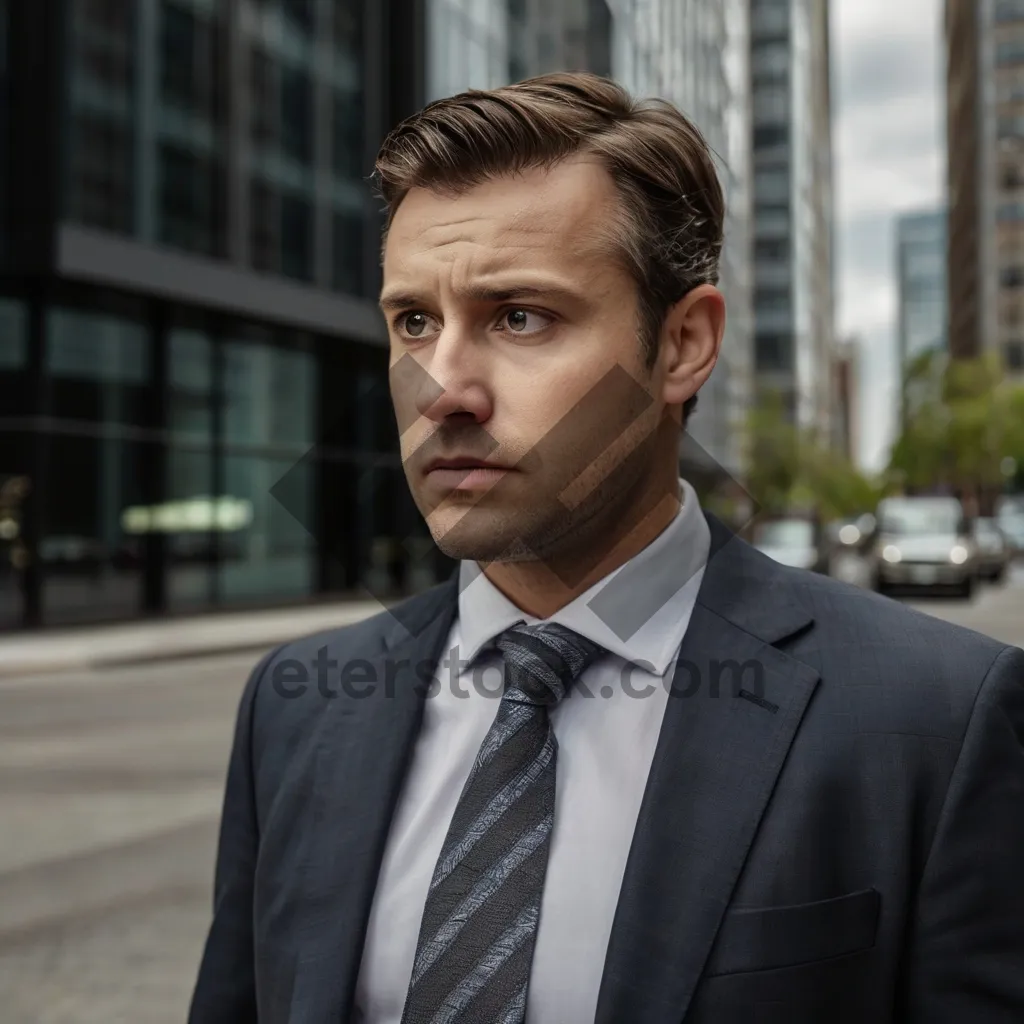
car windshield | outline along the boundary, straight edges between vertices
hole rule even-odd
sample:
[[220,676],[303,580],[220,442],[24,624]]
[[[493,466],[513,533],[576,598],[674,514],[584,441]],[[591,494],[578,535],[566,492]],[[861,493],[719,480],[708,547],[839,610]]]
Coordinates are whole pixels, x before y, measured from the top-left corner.
[[812,523],[807,520],[780,520],[762,524],[758,533],[758,544],[769,547],[782,547],[793,548],[813,546],[814,531]]
[[999,539],[1000,535],[998,528],[993,520],[987,519],[978,519],[975,523],[975,531],[978,536],[988,539]]
[[999,525],[1003,532],[1012,537],[1019,538],[1024,538],[1024,514],[1014,512],[1000,517],[999,521]]
[[908,503],[887,507],[881,513],[881,529],[884,533],[902,535],[945,534],[957,532],[961,516],[957,506],[946,504],[924,504]]

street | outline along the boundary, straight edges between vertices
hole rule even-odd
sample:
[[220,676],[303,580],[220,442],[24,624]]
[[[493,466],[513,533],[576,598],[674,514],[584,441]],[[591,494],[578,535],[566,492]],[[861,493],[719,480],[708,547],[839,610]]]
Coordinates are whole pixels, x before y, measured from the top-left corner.
[[[0,680],[0,993],[5,1024],[182,1024],[209,918],[217,818],[235,707],[245,678],[257,656],[235,654],[125,668]],[[1024,646],[1024,572],[1019,567],[1005,586],[983,588],[973,603],[938,600],[913,602],[926,611],[989,633],[1006,642]]]

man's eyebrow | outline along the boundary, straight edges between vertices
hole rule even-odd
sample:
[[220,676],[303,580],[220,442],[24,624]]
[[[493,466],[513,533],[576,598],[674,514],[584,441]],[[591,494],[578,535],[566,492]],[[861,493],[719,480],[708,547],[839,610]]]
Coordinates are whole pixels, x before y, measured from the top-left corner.
[[[521,299],[551,297],[556,297],[571,301],[580,301],[583,297],[572,289],[556,284],[543,286],[522,284],[500,287],[481,285],[470,285],[459,291],[461,296],[472,301],[500,303]],[[384,312],[411,308],[424,305],[425,301],[421,296],[410,292],[385,292],[380,299],[379,306]]]

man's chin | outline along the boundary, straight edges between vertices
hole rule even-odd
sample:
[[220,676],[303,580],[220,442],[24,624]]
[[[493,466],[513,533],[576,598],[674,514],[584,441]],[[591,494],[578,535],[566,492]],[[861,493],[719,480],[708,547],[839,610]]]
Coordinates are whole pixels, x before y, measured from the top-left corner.
[[524,538],[524,531],[509,522],[507,516],[477,508],[469,510],[461,515],[437,512],[428,519],[428,526],[435,544],[448,558],[484,563],[537,561],[538,557]]

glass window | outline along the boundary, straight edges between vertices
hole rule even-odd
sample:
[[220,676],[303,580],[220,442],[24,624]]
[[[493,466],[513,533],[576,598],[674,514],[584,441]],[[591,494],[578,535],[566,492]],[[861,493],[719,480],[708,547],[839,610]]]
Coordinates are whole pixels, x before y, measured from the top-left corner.
[[1009,202],[1000,204],[997,208],[997,221],[1004,223],[1018,223],[1024,220],[1024,202]]
[[1004,165],[1001,170],[1001,185],[1004,189],[1013,190],[1024,186],[1024,173],[1019,165],[1015,163]]
[[129,0],[73,0],[70,6],[68,87],[69,93],[68,155],[65,184],[65,207],[68,218],[75,222],[123,234],[134,231],[134,195],[133,180],[136,55],[136,5]]
[[1024,39],[1015,39],[996,43],[996,65],[1001,66],[1013,65],[1024,63]]
[[333,286],[336,290],[355,295],[363,295],[365,287],[364,262],[364,222],[362,214],[354,211],[339,211],[334,213],[333,226]]
[[333,0],[333,36],[335,49],[355,60],[363,51],[363,32],[362,19],[363,5],[349,0]]
[[789,254],[789,246],[786,241],[776,240],[758,240],[755,245],[755,258],[757,262],[773,263],[788,260]]
[[758,149],[779,146],[787,144],[789,140],[789,130],[788,125],[764,125],[754,128],[754,147]]
[[758,313],[786,311],[790,309],[792,304],[792,297],[789,289],[783,288],[770,288],[760,287],[755,290],[755,308]]
[[16,424],[2,422],[4,418],[34,412],[26,378],[28,356],[26,311],[22,303],[11,299],[0,299],[0,630],[20,625],[23,613],[21,577],[26,557],[22,542],[25,503],[31,488],[29,457],[32,433]]
[[280,348],[264,342],[233,340],[225,343],[223,355],[224,375],[224,435],[226,443],[264,447],[285,444],[296,446],[295,453],[300,456],[313,441],[316,418],[315,385],[315,362],[311,353]]
[[210,255],[220,255],[222,251],[220,225],[220,204],[223,179],[218,163],[204,155],[176,145],[164,143],[159,150],[159,239],[163,244]]
[[995,8],[994,15],[997,22],[1011,21],[1013,20],[1024,19],[1024,0],[995,0]]
[[149,443],[135,439],[129,429],[148,423],[152,409],[150,338],[145,328],[137,322],[108,314],[59,308],[48,312],[45,363],[50,378],[52,411],[60,420],[49,441],[49,487],[45,495],[39,556],[44,574],[43,595],[44,615],[50,623],[83,622],[135,616],[141,609],[143,565],[146,549],[134,510],[148,507],[156,490],[148,468],[155,464]]
[[1008,370],[1015,372],[1019,372],[1024,371],[1024,341],[1016,340],[1011,340],[1005,344],[1005,363]]
[[63,418],[95,422],[113,422],[135,426],[147,422],[149,410],[148,384],[151,378],[150,338],[144,326],[134,321],[99,313],[66,309],[50,310],[47,322],[46,368],[50,376],[52,413]]
[[199,113],[208,117],[215,111],[218,82],[227,69],[219,67],[218,57],[220,26],[208,14],[204,16],[194,8],[165,0],[161,5],[160,66],[161,100],[165,104],[185,111]]
[[[222,560],[218,572],[218,595],[224,603],[233,604],[309,595],[315,586],[316,548],[312,532],[314,465],[307,461],[229,454],[225,458],[223,472],[224,491],[219,502],[224,510],[219,537]],[[286,482],[284,503],[274,495],[282,493],[281,483]]]
[[311,79],[305,71],[283,65],[280,69],[281,91],[281,139],[283,153],[304,164],[310,163],[312,156],[312,138],[313,96]]
[[999,274],[1001,286],[1005,288],[1016,288],[1024,284],[1024,268],[1017,266],[1009,266],[1001,269]]
[[997,135],[1000,140],[1013,139],[1024,137],[1024,117],[1016,116],[1014,117],[1002,117],[998,119],[997,128]]
[[784,371],[792,368],[792,337],[786,334],[759,331],[756,335],[755,342],[755,359],[757,369],[767,371]]
[[361,179],[363,172],[364,146],[364,124],[363,95],[361,90],[343,91],[335,88],[333,98],[333,131],[332,144],[333,168],[336,176],[345,180]]
[[250,104],[251,115],[250,132],[253,143],[258,147],[269,145],[275,139],[277,122],[275,106],[276,84],[276,67],[271,56],[262,47],[255,46],[250,50],[249,71],[251,99]]
[[283,194],[280,199],[281,219],[281,256],[280,271],[286,276],[305,281],[312,280],[313,213],[311,205],[306,199],[296,195]]
[[277,271],[279,264],[279,232],[278,228],[279,210],[276,193],[269,184],[257,178],[252,181],[250,188],[250,235],[251,263],[256,270],[272,272]]
[[[24,369],[27,364],[28,353],[26,331],[26,310],[21,302],[9,299],[0,299],[0,372],[7,372]],[[0,409],[9,410],[12,406],[5,402],[0,404]]]
[[175,609],[204,607],[211,601],[216,549],[215,536],[218,526],[232,513],[214,501],[213,450],[214,413],[213,366],[213,343],[206,333],[197,329],[175,328],[168,335],[169,438],[164,502],[153,517],[155,523],[166,536],[167,598],[169,606]]
[[308,454],[315,440],[318,411],[316,363],[312,352],[279,347],[255,336],[251,339],[227,341],[223,347],[223,424],[225,451],[221,472],[223,489],[217,499],[222,519],[218,532],[222,561],[217,573],[220,598],[227,603],[306,595],[315,587],[315,543],[312,531],[317,462]]

